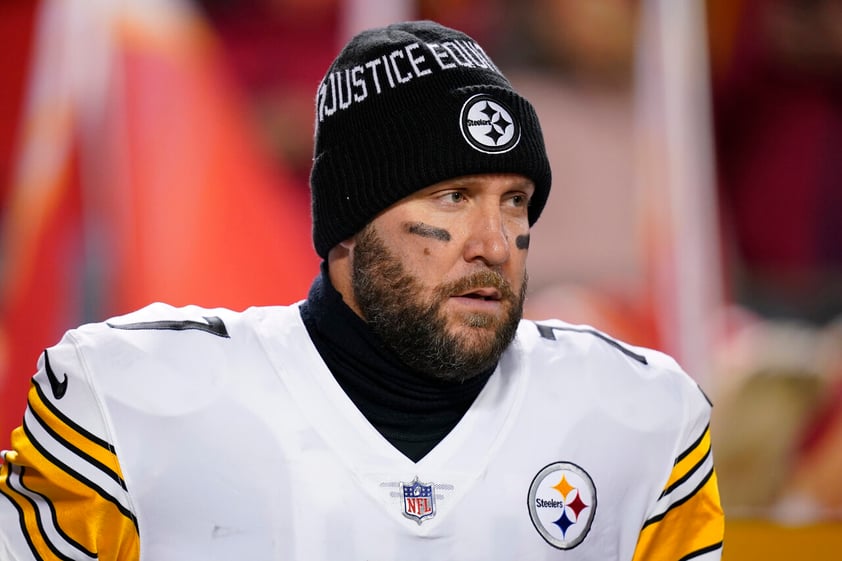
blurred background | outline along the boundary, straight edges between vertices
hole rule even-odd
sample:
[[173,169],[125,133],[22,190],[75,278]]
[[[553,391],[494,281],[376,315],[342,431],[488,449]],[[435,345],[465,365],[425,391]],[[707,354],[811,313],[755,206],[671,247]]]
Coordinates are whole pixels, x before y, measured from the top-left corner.
[[154,301],[235,308],[293,302],[303,297],[319,266],[310,241],[308,194],[315,87],[343,42],[360,29],[402,19],[429,18],[463,30],[478,40],[540,115],[553,169],[553,195],[531,238],[527,316],[591,324],[627,341],[671,352],[714,401],[714,448],[728,523],[724,559],[842,559],[842,124],[842,0],[3,0],[0,11],[0,448],[20,419],[38,354],[71,327],[129,311]]

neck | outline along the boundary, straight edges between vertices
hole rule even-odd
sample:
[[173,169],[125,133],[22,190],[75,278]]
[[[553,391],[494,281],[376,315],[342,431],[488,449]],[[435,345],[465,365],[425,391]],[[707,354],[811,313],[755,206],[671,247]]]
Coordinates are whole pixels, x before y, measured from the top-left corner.
[[309,334],[325,363],[340,386],[372,425],[394,446],[413,461],[418,461],[449,433],[475,400],[494,370],[490,370],[463,382],[443,382],[409,370],[400,360],[344,301],[342,296],[331,284],[326,269],[328,265],[323,265],[321,277],[315,281],[306,302],[302,305],[301,314]]

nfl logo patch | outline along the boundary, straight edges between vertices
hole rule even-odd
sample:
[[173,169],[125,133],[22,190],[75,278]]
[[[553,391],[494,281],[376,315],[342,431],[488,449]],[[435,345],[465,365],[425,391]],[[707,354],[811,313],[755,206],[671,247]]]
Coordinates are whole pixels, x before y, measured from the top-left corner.
[[433,484],[427,484],[419,482],[417,475],[411,484],[401,483],[401,487],[403,492],[403,515],[420,525],[423,520],[434,517],[436,512],[435,503],[435,495],[433,491]]

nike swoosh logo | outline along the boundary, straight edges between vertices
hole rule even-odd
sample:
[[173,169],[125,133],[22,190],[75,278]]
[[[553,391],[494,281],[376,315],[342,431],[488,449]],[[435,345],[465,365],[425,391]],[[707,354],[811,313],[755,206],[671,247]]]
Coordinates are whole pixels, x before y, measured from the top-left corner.
[[67,373],[63,373],[64,379],[60,381],[53,370],[50,363],[48,353],[45,349],[44,353],[45,363],[45,368],[53,395],[57,399],[62,399],[66,392],[68,384]]
[[177,331],[192,330],[196,330],[209,333],[224,338],[230,338],[225,325],[221,318],[214,316],[202,316],[207,323],[187,320],[167,320],[140,322],[125,324],[120,324],[106,323],[111,328],[126,330],[172,330]]

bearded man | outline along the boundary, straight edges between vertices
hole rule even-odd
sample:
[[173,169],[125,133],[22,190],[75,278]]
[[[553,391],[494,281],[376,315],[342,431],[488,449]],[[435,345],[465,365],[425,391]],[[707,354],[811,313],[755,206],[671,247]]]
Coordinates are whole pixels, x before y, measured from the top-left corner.
[[537,116],[476,42],[461,32],[428,21],[402,23],[360,33],[340,52],[316,92],[316,145],[311,180],[314,247],[324,262],[306,299],[293,305],[251,308],[243,312],[155,304],[131,314],[73,330],[41,356],[22,427],[15,430],[0,478],[0,557],[19,560],[76,559],[174,561],[218,559],[291,560],[467,560],[560,559],[571,560],[720,559],[723,525],[709,436],[710,403],[671,357],[624,344],[594,329],[554,320],[535,322],[522,319],[530,231],[548,199],[552,177]]

